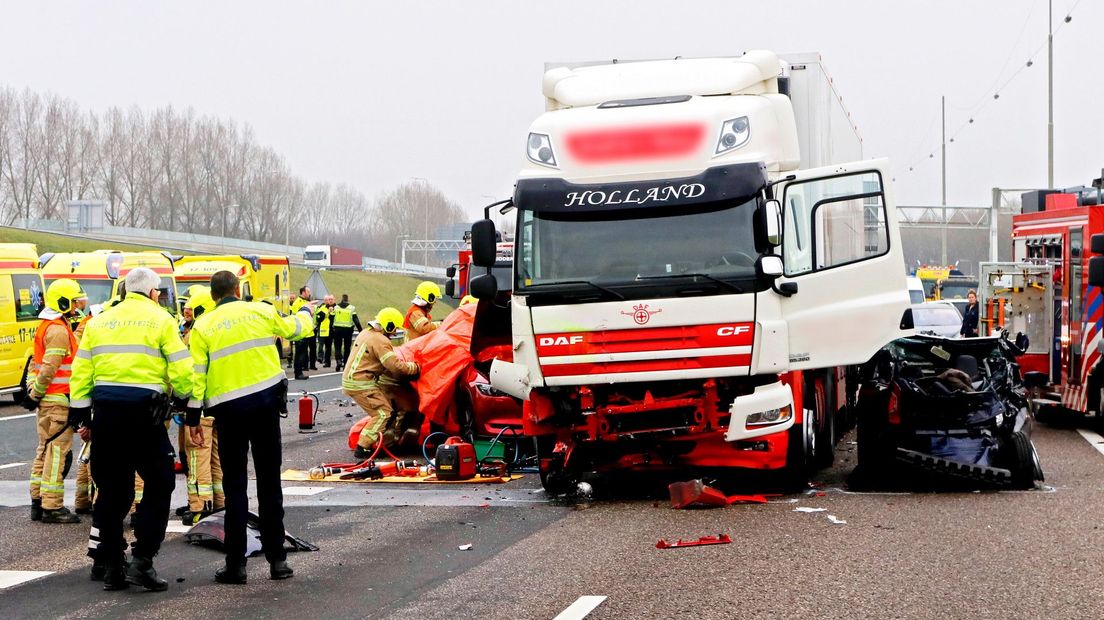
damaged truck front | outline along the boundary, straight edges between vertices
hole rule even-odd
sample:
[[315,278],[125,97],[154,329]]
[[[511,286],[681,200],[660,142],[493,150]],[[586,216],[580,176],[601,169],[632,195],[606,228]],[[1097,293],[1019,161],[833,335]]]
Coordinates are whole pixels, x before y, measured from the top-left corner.
[[[859,161],[862,145],[816,55],[780,58],[762,50],[736,58],[683,59],[558,67],[546,72],[543,85],[548,110],[533,123],[525,145],[526,159],[510,206],[517,207],[512,318],[513,362],[495,361],[491,385],[524,401],[523,431],[537,440],[542,480],[549,491],[567,491],[583,472],[698,467],[780,472],[793,482],[804,480],[814,465],[830,462],[843,389],[840,368],[866,361],[883,345],[908,332],[904,267],[885,161]],[[494,266],[495,224],[485,219],[472,226],[473,262],[480,267]],[[493,275],[474,278],[471,292],[487,304],[497,290]]]

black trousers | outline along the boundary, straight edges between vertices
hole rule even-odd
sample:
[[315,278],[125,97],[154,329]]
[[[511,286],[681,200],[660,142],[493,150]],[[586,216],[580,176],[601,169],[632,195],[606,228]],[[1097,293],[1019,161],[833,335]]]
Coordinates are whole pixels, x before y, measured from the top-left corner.
[[334,354],[338,368],[343,368],[351,351],[353,328],[335,327],[332,330],[334,345]]
[[294,369],[295,375],[299,375],[307,371],[310,363],[309,350],[310,346],[308,342],[311,338],[305,338],[293,343],[294,347]]
[[235,562],[246,558],[246,527],[249,503],[247,492],[248,458],[251,448],[255,473],[263,552],[269,562],[285,560],[287,553],[283,546],[285,533],[283,521],[282,489],[280,480],[281,450],[280,418],[277,403],[246,397],[226,404],[234,406],[215,412],[215,425],[217,430],[225,496],[225,543],[228,561]]
[[151,559],[157,554],[164,539],[175,481],[173,465],[175,453],[163,423],[154,423],[151,416],[151,402],[115,401],[93,398],[94,417],[90,426],[96,447],[91,452],[90,468],[99,492],[94,503],[93,528],[98,528],[99,546],[97,553],[99,558],[121,557],[126,548],[122,525],[133,503],[135,472],[144,480],[144,495],[136,515],[134,555]]
[[332,357],[334,340],[332,335],[318,336],[318,355],[319,359],[324,366],[330,366],[332,361]]

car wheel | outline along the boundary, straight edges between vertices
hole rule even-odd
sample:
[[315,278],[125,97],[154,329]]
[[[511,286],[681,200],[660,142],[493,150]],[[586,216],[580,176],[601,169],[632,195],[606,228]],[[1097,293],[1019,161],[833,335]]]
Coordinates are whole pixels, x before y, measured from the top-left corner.
[[1013,486],[1018,489],[1029,489],[1034,487],[1036,481],[1042,482],[1044,478],[1037,452],[1027,435],[1018,431],[1003,441],[1000,448],[1002,461],[1011,472]]

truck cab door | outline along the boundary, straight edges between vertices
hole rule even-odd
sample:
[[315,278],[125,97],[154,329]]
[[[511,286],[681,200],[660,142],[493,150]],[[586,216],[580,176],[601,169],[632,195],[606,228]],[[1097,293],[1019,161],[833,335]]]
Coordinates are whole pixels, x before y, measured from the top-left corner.
[[905,268],[894,204],[886,181],[888,161],[872,160],[799,171],[774,189],[783,199],[783,274],[774,290],[787,281],[797,284],[797,293],[779,298],[779,306],[788,331],[790,369],[824,368],[865,362],[890,341],[913,332],[903,328],[905,313],[910,307]]

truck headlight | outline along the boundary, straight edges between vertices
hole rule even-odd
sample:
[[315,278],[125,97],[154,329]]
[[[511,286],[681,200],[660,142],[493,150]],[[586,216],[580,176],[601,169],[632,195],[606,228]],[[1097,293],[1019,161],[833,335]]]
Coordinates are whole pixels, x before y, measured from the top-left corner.
[[480,393],[485,396],[505,396],[506,394],[492,387],[491,385],[482,383],[475,384],[476,390]]
[[750,138],[750,125],[747,117],[743,116],[725,121],[722,126],[715,153],[715,155],[719,155],[740,147],[747,143]]
[[792,411],[790,406],[786,406],[780,408],[770,409],[760,412],[748,415],[746,423],[747,426],[756,426],[781,423],[787,421],[792,416]]
[[529,160],[537,164],[555,168],[557,165],[553,149],[548,134],[530,133],[527,142],[527,155]]

